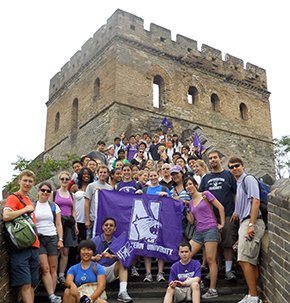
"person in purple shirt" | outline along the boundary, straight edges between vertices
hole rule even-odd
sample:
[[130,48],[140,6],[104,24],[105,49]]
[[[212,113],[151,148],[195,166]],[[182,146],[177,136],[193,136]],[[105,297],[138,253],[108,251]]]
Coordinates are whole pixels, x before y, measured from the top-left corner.
[[140,182],[133,180],[133,175],[132,171],[133,167],[131,163],[124,163],[122,167],[122,181],[116,184],[114,188],[114,191],[119,191],[121,192],[135,194],[138,189],[142,190],[143,188],[142,184]]
[[129,137],[129,141],[130,143],[126,146],[124,148],[125,153],[125,157],[130,163],[132,159],[133,160],[134,157],[137,152],[138,148],[138,144],[136,142],[134,134]]
[[110,251],[109,246],[117,239],[112,235],[116,229],[116,222],[114,218],[109,218],[109,217],[104,220],[102,224],[103,234],[98,235],[91,239],[95,243],[96,247],[94,256],[92,257],[92,261],[95,261],[103,267],[106,273],[106,282],[111,283],[119,278],[120,284],[117,300],[124,302],[131,302],[132,300],[127,291],[127,287],[128,273],[127,269],[125,270],[122,264],[114,254]]
[[180,257],[180,260],[176,262],[171,266],[169,280],[169,285],[166,292],[163,303],[172,303],[174,297],[174,302],[179,302],[184,300],[188,301],[192,301],[194,303],[200,303],[200,287],[199,283],[201,279],[201,267],[199,261],[195,260],[191,258],[191,245],[186,241],[181,241],[178,246],[178,253]]
[[[218,271],[216,261],[217,249],[220,238],[220,231],[224,227],[225,221],[225,214],[223,205],[208,191],[201,193],[197,190],[198,185],[196,181],[193,177],[189,177],[184,180],[184,187],[191,196],[191,200],[189,205],[191,213],[196,221],[196,231],[190,241],[192,249],[192,256],[196,254],[202,247],[204,244],[206,253],[206,258],[210,271],[210,288],[201,298],[208,299],[219,296],[216,290],[216,284]],[[220,216],[221,224],[218,224],[213,212],[213,205],[218,209]]]

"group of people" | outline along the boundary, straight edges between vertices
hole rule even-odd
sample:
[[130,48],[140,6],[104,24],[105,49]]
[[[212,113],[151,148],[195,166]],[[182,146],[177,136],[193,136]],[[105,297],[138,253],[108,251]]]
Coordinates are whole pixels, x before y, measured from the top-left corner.
[[[183,201],[184,208],[181,219],[182,225],[182,243],[177,243],[180,260],[173,264],[170,271],[169,284],[163,302],[181,301],[186,299],[196,303],[200,302],[200,292],[201,272],[210,269],[206,278],[210,280],[210,287],[201,298],[208,299],[218,296],[216,286],[218,271],[222,269],[222,260],[225,259],[225,279],[230,280],[237,279],[232,268],[234,251],[237,251],[237,259],[242,268],[250,291],[240,302],[245,303],[261,302],[257,293],[259,250],[265,227],[259,208],[259,185],[253,176],[246,176],[242,159],[235,157],[231,158],[228,163],[229,171],[221,167],[222,157],[219,151],[213,150],[207,153],[208,161],[211,171],[203,160],[191,137],[186,139],[187,144],[183,145],[178,141],[178,137],[169,128],[166,135],[160,133],[158,128],[152,142],[148,134],[130,136],[129,141],[125,136],[115,139],[113,144],[105,148],[105,142],[99,141],[96,149],[81,157],[79,161],[73,161],[74,176],[65,170],[59,174],[60,189],[53,191],[49,182],[43,182],[38,187],[39,200],[33,204],[28,197],[29,190],[34,186],[35,174],[27,169],[19,175],[20,188],[18,192],[28,205],[22,205],[16,196],[10,195],[7,199],[3,213],[3,221],[9,221],[25,213],[30,213],[38,232],[38,238],[30,248],[22,251],[12,251],[10,255],[11,273],[11,286],[21,286],[23,302],[30,303],[34,301],[34,288],[38,282],[38,269],[40,264],[44,284],[51,302],[80,302],[80,287],[85,283],[97,283],[98,285],[88,297],[91,301],[106,302],[104,292],[106,284],[119,279],[118,301],[132,302],[127,290],[128,271],[109,249],[109,245],[115,241],[114,232],[117,227],[115,218],[106,218],[102,223],[103,234],[95,234],[97,218],[96,213],[98,206],[97,192],[104,189],[133,194],[148,194],[169,197]],[[79,245],[80,262],[67,269],[69,250]],[[151,270],[151,257],[143,257],[146,271],[143,282],[153,282]],[[164,270],[164,260],[158,259],[157,282],[165,281]],[[137,265],[140,261],[140,256],[135,256],[131,269],[131,277],[139,276]],[[54,295],[57,283],[66,287],[63,298]],[[203,265],[191,258],[203,249]],[[188,224],[196,226],[193,234],[189,239],[186,230]],[[248,190],[245,194],[244,187]]]

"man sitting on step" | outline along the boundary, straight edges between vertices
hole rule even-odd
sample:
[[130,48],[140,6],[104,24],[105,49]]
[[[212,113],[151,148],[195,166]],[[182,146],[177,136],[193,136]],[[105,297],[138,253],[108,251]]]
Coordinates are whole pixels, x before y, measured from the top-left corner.
[[106,273],[106,282],[109,283],[114,281],[119,278],[120,284],[119,293],[117,299],[118,301],[127,302],[131,302],[132,300],[127,291],[128,271],[124,269],[123,265],[118,259],[108,248],[116,239],[113,234],[116,229],[116,223],[115,219],[111,218],[106,218],[103,222],[102,227],[104,234],[98,235],[91,239],[96,245],[96,254],[92,258],[93,261],[97,261],[104,269]]

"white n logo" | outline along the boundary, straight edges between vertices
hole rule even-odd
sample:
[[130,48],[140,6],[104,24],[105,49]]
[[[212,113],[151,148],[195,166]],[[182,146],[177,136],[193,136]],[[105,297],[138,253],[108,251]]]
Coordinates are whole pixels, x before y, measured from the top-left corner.
[[161,225],[159,222],[159,218],[161,203],[160,201],[149,201],[148,210],[142,199],[134,199],[132,210],[130,225],[129,235],[129,239],[133,241],[144,240],[149,243],[155,243],[158,237],[158,232]]

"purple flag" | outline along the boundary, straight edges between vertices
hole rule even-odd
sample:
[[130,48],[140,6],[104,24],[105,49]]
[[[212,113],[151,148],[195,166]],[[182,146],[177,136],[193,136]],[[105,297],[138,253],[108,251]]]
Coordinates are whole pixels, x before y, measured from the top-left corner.
[[198,146],[198,150],[200,156],[201,154],[202,149],[203,151],[203,146],[202,146],[197,133],[195,133],[193,145],[194,143],[194,146]]
[[114,218],[117,224],[114,236],[117,237],[124,232],[128,235],[128,238],[134,248],[136,255],[140,255],[154,257],[163,259],[167,261],[175,261],[179,259],[178,252],[178,245],[182,238],[182,211],[184,207],[183,201],[165,197],[161,197],[154,195],[145,194],[137,195],[105,190],[98,191],[98,209],[96,229],[96,234],[102,234],[102,223],[105,218],[110,217]]
[[135,255],[135,253],[134,248],[132,244],[129,240],[127,235],[124,231],[109,247],[111,251],[115,254],[122,263],[125,269],[127,269],[133,262]]
[[162,122],[161,124],[168,128],[169,127],[171,126],[171,122],[165,117]]

